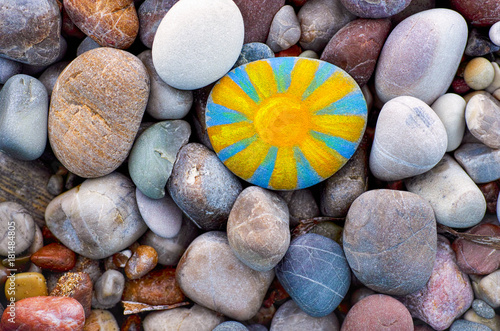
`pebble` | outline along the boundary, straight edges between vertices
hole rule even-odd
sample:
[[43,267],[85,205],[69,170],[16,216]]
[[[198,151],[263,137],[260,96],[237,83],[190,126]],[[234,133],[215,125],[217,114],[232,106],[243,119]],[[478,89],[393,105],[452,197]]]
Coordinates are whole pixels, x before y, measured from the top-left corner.
[[9,250],[9,227],[10,225],[10,235],[14,234],[15,238],[14,239],[15,247],[14,245],[15,254],[18,255],[29,248],[34,241],[36,228],[36,225],[30,213],[22,206],[17,203],[9,201],[0,202],[0,232],[2,235],[0,238],[0,256],[7,256],[13,252]]
[[77,261],[75,267],[70,271],[73,272],[83,272],[89,275],[91,279],[93,285],[102,274],[103,273],[100,267],[100,261],[96,260],[92,260],[83,256],[79,255],[77,258]]
[[16,301],[16,306],[19,301],[26,298],[41,296],[47,296],[48,292],[46,283],[46,279],[42,273],[34,272],[23,272],[19,273],[13,273],[15,276],[7,279],[5,286],[5,296],[8,301]]
[[358,280],[367,287],[380,293],[394,295],[404,295],[421,289],[427,282],[431,274],[436,254],[436,226],[433,209],[426,201],[414,193],[402,191],[381,189],[365,192],[353,202],[347,216],[343,234],[343,246],[348,263]]
[[52,93],[48,124],[50,144],[58,160],[70,171],[83,178],[100,177],[110,173],[123,163],[131,148],[146,106],[149,93],[149,77],[143,64],[139,59],[128,52],[106,47],[102,47],[84,53],[71,62],[59,77]]
[[448,143],[446,152],[450,152],[453,151],[459,147],[462,141],[464,135],[466,123],[465,120],[465,113],[466,103],[463,97],[454,93],[446,93],[438,98],[431,106],[431,107],[438,116],[445,128],[447,135],[447,139]]
[[456,72],[466,45],[467,37],[467,24],[461,15],[454,11],[442,8],[436,8],[412,15],[399,24],[392,30],[383,47],[378,61],[375,76],[375,88],[378,96],[383,103],[401,95],[417,97],[427,104],[432,104],[438,97],[446,92],[451,84]]
[[83,331],[119,331],[120,329],[116,320],[112,313],[110,311],[98,309],[93,309],[90,315],[86,318],[84,327]]
[[274,271],[259,272],[251,269],[244,264],[235,256],[230,247],[226,234],[218,231],[204,233],[196,238],[187,249],[176,268],[176,277],[180,287],[185,295],[195,302],[225,315],[230,318],[238,320],[247,320],[254,316],[259,310],[265,295],[274,277]]
[[6,58],[1,58],[0,56],[0,84],[5,84],[8,80],[10,78],[15,75],[20,74],[21,74],[22,70],[22,64],[19,62],[11,60]]
[[461,319],[456,319],[452,324],[449,330],[452,331],[491,331],[491,328],[487,327],[486,325]]
[[256,186],[249,186],[240,193],[233,206],[229,215],[227,226],[227,235],[230,247],[239,260],[252,269],[258,271],[268,271],[274,268],[286,253],[290,243],[289,216],[288,208],[286,202],[279,196],[275,193]]
[[[255,42],[251,42],[253,43],[248,43],[243,45],[241,52],[236,62],[233,67],[234,68],[257,60],[271,58],[275,57],[274,53],[269,46],[263,43]],[[205,100],[205,107],[206,105],[206,98],[209,98],[207,93]],[[208,92],[210,92],[211,88],[210,89]]]
[[357,17],[350,12],[341,4],[340,0],[309,0],[301,7],[297,14],[301,27],[301,33],[300,44],[303,49],[308,50],[312,50],[319,54],[321,53],[333,35],[349,22]]
[[91,306],[93,286],[92,280],[88,274],[84,272],[67,272],[61,276],[58,280],[56,285],[50,293],[51,296],[68,297],[74,298],[81,304],[84,309],[86,318],[88,318],[91,314]]
[[301,53],[300,53],[299,57],[303,57],[315,59],[319,59],[319,55],[314,51],[310,50],[306,50]]
[[196,143],[189,143],[180,149],[169,180],[166,186],[172,198],[179,207],[197,226],[206,231],[225,228],[230,211],[242,189],[241,183],[224,165],[219,159],[216,154],[203,145]]
[[188,141],[191,134],[191,130],[190,126],[186,121],[180,120],[174,120],[172,121],[164,121],[156,123],[148,128],[136,139],[129,156],[128,165],[130,176],[134,183],[141,192],[151,199],[162,199],[165,195],[165,186],[172,172],[174,162],[179,151]]
[[39,226],[35,224],[35,234],[33,240],[33,241],[27,252],[29,254],[33,254],[43,247],[44,245],[44,240],[43,236],[42,231]]
[[285,5],[277,12],[272,21],[266,43],[272,50],[273,52],[277,52],[288,49],[299,41],[301,35],[300,24],[294,9],[291,5]]
[[[191,116],[194,126],[197,140],[208,148],[208,149],[213,150],[207,131],[206,120],[206,107],[209,95],[212,90],[214,83],[203,88],[193,91],[193,111]],[[266,45],[267,49],[269,47]]]
[[472,0],[450,0],[451,7],[463,15],[466,20],[473,26],[478,27],[489,26],[499,21],[500,21],[500,8],[496,0],[486,0],[479,2]]
[[495,331],[499,331],[500,329],[500,316],[496,315],[493,319],[486,319],[481,317],[475,313],[473,309],[469,309],[464,315],[463,317],[465,320],[473,322],[484,325],[488,327],[492,330]]
[[213,331],[246,331],[250,330],[243,324],[235,321],[227,321],[220,324],[215,328],[214,327]]
[[158,260],[158,255],[154,248],[150,246],[144,245],[139,245],[133,253],[126,265],[124,270],[127,278],[134,280],[142,277],[155,268],[157,264]]
[[487,183],[495,180],[500,179],[500,151],[479,143],[464,143],[454,153],[455,158],[473,180],[476,184]]
[[106,309],[111,308],[117,304],[121,300],[125,285],[125,278],[121,272],[114,270],[106,270],[102,275],[94,284],[94,296],[93,301],[95,297],[96,304],[92,301],[92,306],[96,308],[102,308]]
[[410,96],[401,96],[393,99],[385,103],[379,115],[369,161],[370,170],[376,178],[387,181],[399,180],[421,174],[431,169],[441,160],[447,149],[447,135],[445,127],[434,111],[422,101]]
[[43,269],[47,269],[51,271],[57,272],[61,272],[71,270],[75,266],[76,262],[76,255],[73,251],[62,245],[58,243],[51,243],[41,248],[31,256],[31,261],[36,265]]
[[150,76],[150,94],[146,108],[146,112],[154,118],[158,120],[181,119],[187,115],[193,103],[193,92],[189,90],[180,90],[172,87],[163,81],[157,73],[152,60],[152,53],[150,50],[146,50],[138,55],[138,57],[144,64]]
[[[47,138],[47,130],[48,98],[47,91],[42,83],[37,79],[26,75],[20,74],[12,77],[6,82],[0,92],[0,112],[2,115],[0,119],[0,149],[11,156],[23,160],[31,161],[40,157],[45,149]],[[30,134],[23,134],[27,132]]]
[[494,309],[500,307],[500,270],[497,270],[483,277],[471,276],[473,288],[475,293],[475,297],[484,301]]
[[224,316],[200,305],[195,304],[190,308],[181,308],[149,313],[144,320],[142,325],[145,331],[159,331],[163,329],[167,329],[183,331],[193,330],[202,331],[211,331],[225,320]]
[[49,229],[66,247],[79,254],[92,259],[99,259],[107,257],[127,247],[137,240],[148,229],[141,217],[136,203],[135,188],[131,180],[118,173],[113,173],[99,178],[86,180],[81,185],[63,193],[50,202],[46,211],[46,222]]
[[149,272],[148,274],[141,278],[133,280],[126,280],[125,287],[123,291],[123,295],[122,300],[139,302],[151,305],[169,305],[185,301],[185,297],[178,284],[175,277],[175,269],[171,268],[162,268]]
[[493,82],[484,90],[487,92],[493,94],[494,97],[496,97],[495,91],[496,92],[500,87],[500,67],[498,63],[496,62],[491,62],[492,65],[494,69],[494,77]]
[[297,226],[301,220],[304,220],[320,216],[320,213],[318,205],[312,191],[309,189],[298,189],[300,190],[288,191],[277,191],[278,195],[282,197],[286,202],[288,207],[290,228],[293,228]]
[[285,0],[235,0],[235,2],[241,12],[244,23],[244,43],[260,42],[264,43],[268,35],[273,19],[276,14],[285,4]]
[[130,47],[134,41],[138,33],[139,27],[139,22],[136,10],[134,6],[133,0],[125,0],[114,2],[87,0],[64,0],[64,8],[74,24],[84,33],[89,36],[102,46],[123,49]]
[[194,90],[205,86],[218,80],[230,70],[238,58],[243,44],[244,32],[243,18],[240,11],[234,2],[230,0],[212,0],[201,3],[197,0],[183,0],[174,5],[165,16],[158,27],[152,46],[152,57],[155,69],[162,80],[172,87],[184,90]]
[[313,317],[304,312],[293,300],[289,300],[281,305],[276,312],[272,320],[270,331],[292,331],[315,330],[321,330],[338,331],[340,330],[338,318],[336,316],[334,312],[322,317]]
[[67,66],[70,62],[68,61],[61,61],[63,62],[58,62],[53,64],[50,66],[40,75],[39,80],[44,86],[46,89],[47,93],[49,97],[49,99],[51,95],[54,87],[59,76],[62,72]]
[[468,276],[460,270],[456,264],[455,255],[450,246],[449,241],[444,237],[438,234],[436,258],[430,279],[424,287],[404,297],[399,298],[408,309],[412,315],[428,324],[436,330],[444,330],[450,326],[454,320],[460,316],[471,306],[473,299],[473,294],[470,282]]
[[[464,273],[479,275],[486,275],[491,273],[500,267],[500,250],[493,248],[484,246],[461,238],[456,238],[452,245],[452,249],[455,251],[457,258],[457,264]],[[495,237],[500,236],[500,226],[493,224],[480,224],[466,231],[466,233],[481,235],[486,235]]]
[[101,47],[103,47],[100,45],[90,37],[86,37],[79,45],[77,49],[77,53],[76,55],[78,56],[90,50]]
[[373,294],[361,300],[351,307],[341,327],[341,331],[374,330],[401,331],[413,331],[414,327],[412,318],[409,311],[401,302],[390,296],[382,294]]
[[349,288],[351,281],[350,270],[342,249],[335,241],[317,234],[309,233],[298,237],[292,241],[288,250],[283,258],[276,267],[276,275],[285,290],[303,311],[314,317],[321,317],[326,316],[333,312],[344,298]]
[[482,90],[488,87],[493,81],[495,73],[492,65],[490,61],[483,57],[475,57],[467,63],[464,72],[464,77],[465,81],[469,87],[475,90]]
[[432,9],[436,7],[436,0],[412,0],[408,6],[400,12],[390,17],[394,27],[395,26],[408,17],[412,15],[425,10]]
[[56,2],[49,0],[28,0],[21,3],[17,0],[4,0],[0,6],[0,21],[5,22],[17,22],[14,24],[2,24],[0,27],[0,55],[9,59],[31,65],[48,65],[55,62],[60,52],[61,26],[61,16]]
[[494,149],[500,148],[500,120],[496,120],[500,114],[500,101],[490,96],[482,94],[478,94],[473,96],[468,102],[466,107],[465,114],[466,123],[470,133],[485,145]]
[[480,317],[488,319],[491,319],[495,317],[495,313],[494,309],[485,302],[484,301],[479,299],[475,299],[472,303],[472,308],[474,309],[475,313],[479,315]]
[[140,6],[137,12],[140,24],[139,35],[141,42],[148,48],[152,48],[153,40],[159,25],[161,21],[165,15],[175,3],[176,3],[180,0],[145,0]]
[[430,203],[434,211],[437,222],[444,225],[455,228],[468,228],[477,224],[483,219],[487,208],[485,198],[481,191],[478,187],[454,159],[450,156],[445,154],[443,158],[434,168],[423,174],[405,180],[405,184],[408,191],[417,194]]
[[2,326],[2,331],[29,330],[47,330],[70,331],[83,331],[83,327],[85,322],[85,317],[83,308],[79,302],[75,299],[66,297],[40,296],[23,299],[15,303],[15,319],[8,321],[11,317],[8,313],[4,313],[0,322]]
[[142,319],[136,314],[132,315],[129,315],[121,325],[121,329],[119,330],[128,331],[141,331],[142,329]]
[[390,17],[404,10],[411,2],[411,0],[405,0],[401,1],[397,0],[381,0],[377,1],[363,0],[340,0],[341,2],[350,12],[359,17],[373,19]]
[[331,63],[343,69],[355,79],[359,86],[364,86],[371,77],[375,69],[379,55],[391,28],[391,22],[387,19],[355,19],[344,26],[331,38],[322,53],[320,59]]
[[500,46],[500,23],[497,22],[500,22],[500,21],[496,21],[489,29],[488,34],[490,41],[497,46]]
[[471,57],[476,57],[485,56],[491,53],[499,51],[500,47],[491,42],[489,38],[481,33],[478,29],[474,28],[469,32],[469,36],[466,48],[464,54]]

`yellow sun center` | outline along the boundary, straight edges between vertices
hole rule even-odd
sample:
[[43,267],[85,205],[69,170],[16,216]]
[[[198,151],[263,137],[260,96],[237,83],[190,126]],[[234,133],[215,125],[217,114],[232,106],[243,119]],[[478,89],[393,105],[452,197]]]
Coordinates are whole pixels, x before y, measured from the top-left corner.
[[304,108],[299,98],[288,94],[276,94],[262,101],[254,118],[254,124],[257,132],[263,140],[273,146],[280,147],[289,147],[297,145],[304,141],[308,135],[311,128],[311,115],[308,110]]

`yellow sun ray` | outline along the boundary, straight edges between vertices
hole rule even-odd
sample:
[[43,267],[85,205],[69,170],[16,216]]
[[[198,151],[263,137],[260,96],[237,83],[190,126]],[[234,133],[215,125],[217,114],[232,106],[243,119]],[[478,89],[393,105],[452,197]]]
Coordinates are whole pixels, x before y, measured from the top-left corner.
[[303,102],[304,106],[312,113],[324,108],[334,102],[339,100],[352,91],[356,88],[355,82],[351,80],[347,80],[344,75],[341,71],[338,70],[333,74],[321,85],[306,99]]
[[302,96],[309,86],[313,80],[320,63],[319,61],[310,61],[306,59],[298,59],[291,73],[291,82],[289,87],[286,93],[295,97]]
[[300,146],[301,151],[312,167],[322,178],[326,178],[330,176],[344,164],[347,160],[337,152],[335,150],[331,149],[324,143],[313,138],[310,135]]
[[248,119],[252,120],[255,112],[257,108],[257,104],[241,89],[239,85],[235,83],[232,79],[227,76],[224,76],[212,91],[212,99],[214,103],[221,105],[244,114]]
[[240,152],[233,156],[227,159],[224,163],[227,167],[233,171],[236,175],[244,179],[248,179],[252,176],[255,171],[263,161],[267,154],[271,146],[263,141],[262,139],[257,139],[246,148]]
[[223,149],[231,145],[236,141],[251,137],[256,133],[254,125],[252,123],[244,122],[237,122],[237,123],[214,126],[207,128],[207,130],[210,140],[215,151],[218,152]]
[[282,190],[291,190],[296,189],[297,185],[297,174],[296,163],[294,159],[293,147],[281,147],[278,151],[275,164],[275,167],[269,182],[270,187],[274,188],[278,188]]
[[350,115],[318,115],[312,117],[312,130],[327,134],[327,135],[336,136],[353,142],[358,141],[365,125],[366,121],[362,116]]
[[256,61],[248,64],[246,69],[250,80],[256,91],[260,99],[263,100],[277,93],[277,86],[273,70],[271,66],[268,62],[262,61]]

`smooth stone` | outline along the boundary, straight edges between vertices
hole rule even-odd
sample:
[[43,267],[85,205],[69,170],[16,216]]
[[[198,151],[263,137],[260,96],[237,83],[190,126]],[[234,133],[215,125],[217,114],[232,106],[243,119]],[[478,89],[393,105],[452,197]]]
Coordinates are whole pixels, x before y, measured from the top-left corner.
[[123,292],[122,300],[129,301],[139,302],[151,305],[170,305],[185,301],[185,297],[180,288],[176,280],[175,273],[175,269],[171,268],[162,268],[153,270],[143,277],[133,280],[127,280],[125,284],[125,288]]
[[498,5],[498,1],[494,0],[485,0],[480,2],[473,0],[450,0],[451,8],[463,15],[466,20],[472,25],[476,27],[487,27],[492,25],[500,20],[500,8]]
[[179,263],[176,270],[176,277],[180,287],[185,295],[198,304],[221,313],[232,319],[240,320],[247,320],[254,316],[259,310],[265,295],[274,277],[274,271],[260,272],[251,269],[244,264],[235,256],[230,247],[226,234],[218,231],[213,231],[202,234],[193,241],[184,254]]
[[144,195],[137,187],[136,192],[136,197],[139,210],[144,221],[152,232],[163,238],[172,238],[178,235],[181,228],[183,215],[181,210],[177,206],[168,193],[162,199],[152,199]]
[[305,50],[312,50],[319,54],[321,53],[333,35],[348,23],[357,18],[345,8],[339,0],[309,0],[301,7],[297,14],[301,27],[301,32],[300,45]]
[[275,193],[256,186],[249,186],[240,193],[233,206],[229,215],[227,226],[227,234],[230,247],[240,261],[252,269],[258,271],[268,271],[274,268],[279,261],[283,258],[290,244],[289,213],[286,202],[279,196]]
[[473,180],[476,184],[487,183],[495,180],[500,179],[500,150],[491,148],[481,143],[464,143],[454,153],[455,158]]
[[76,55],[78,56],[90,50],[101,47],[103,47],[100,45],[90,37],[86,37],[79,45],[77,48],[77,52]]
[[23,64],[23,66],[22,73],[31,76],[38,76],[50,66],[51,64],[59,62],[65,57],[67,50],[68,45],[66,40],[65,38],[61,36],[60,41],[59,54],[56,59],[49,64],[45,65],[35,65]]
[[139,7],[137,12],[140,24],[139,35],[141,42],[148,48],[152,48],[153,40],[159,25],[164,17],[168,11],[173,5],[180,0],[145,0]]
[[434,8],[436,7],[435,0],[412,0],[408,6],[402,11],[390,17],[394,27],[395,26],[408,17],[419,12]]
[[194,90],[205,86],[218,80],[230,70],[238,58],[243,44],[244,32],[243,18],[236,4],[230,0],[214,0],[199,2],[199,0],[183,0],[175,4],[167,13],[158,27],[152,47],[152,57],[155,69],[162,80],[172,87],[184,90]]
[[[261,324],[252,324],[247,327],[249,331],[268,331],[268,328],[265,326]],[[334,331],[336,331],[335,329]]]
[[331,63],[341,68],[353,77],[360,86],[364,86],[371,77],[375,69],[376,63],[382,48],[391,28],[391,24],[390,20],[382,19],[355,19],[344,26],[331,38],[322,53],[320,59]]
[[390,296],[382,294],[374,294],[363,299],[358,302],[349,310],[340,330],[345,331],[371,330],[413,331],[413,321],[409,311],[401,302]]
[[500,46],[500,21],[499,21],[495,23],[489,28],[488,34],[489,38],[493,44],[497,45],[495,46]]
[[84,0],[64,0],[64,8],[74,24],[83,32],[102,46],[123,49],[130,47],[134,41],[138,33],[139,27],[139,22],[136,10],[134,6],[133,0],[123,0],[110,2],[106,1]]
[[336,173],[325,181],[322,185],[322,189],[320,197],[320,203],[321,213],[326,216],[335,217],[345,217],[353,201],[367,190],[368,184],[368,153],[366,145],[362,143],[347,163]]
[[100,177],[112,172],[124,162],[131,148],[139,127],[146,106],[149,93],[149,77],[143,64],[139,59],[128,52],[106,47],[100,47],[84,53],[71,62],[59,77],[52,93],[48,124],[50,144],[58,160],[70,171],[81,177],[88,178]]
[[206,231],[225,228],[231,209],[242,189],[241,183],[224,165],[215,154],[203,145],[196,143],[189,143],[180,149],[169,180],[167,184],[167,188],[172,198],[179,207],[197,226]]
[[[497,204],[498,197],[500,193],[500,188],[499,183],[495,181],[483,184],[479,184],[478,186],[485,198],[486,202],[486,208],[487,214],[496,214]],[[496,216],[494,220],[497,220]]]
[[484,90],[487,92],[493,94],[494,97],[498,99],[496,94],[495,93],[500,87],[500,67],[498,63],[496,62],[491,62],[492,65],[494,70],[494,77],[493,82]]
[[17,0],[4,0],[0,5],[0,48],[0,56],[8,58],[15,61],[33,65],[48,65],[55,62],[60,52],[61,26],[61,17],[58,6],[56,1],[50,0],[27,0],[20,2]]
[[301,220],[304,220],[320,216],[320,211],[317,203],[312,191],[309,188],[290,191],[277,191],[278,195],[282,197],[286,202],[288,207],[290,219],[290,228],[293,228],[297,226]]
[[450,331],[491,331],[492,329],[487,326],[483,324],[478,323],[469,321],[462,319],[456,319],[452,324],[449,330]]
[[341,244],[342,240],[342,234],[343,228],[333,222],[323,221],[317,224],[313,225],[313,226],[309,232],[324,236],[333,240],[340,244]]
[[405,184],[408,191],[417,194],[430,203],[434,211],[437,222],[446,226],[457,228],[469,228],[479,223],[484,217],[486,210],[486,201],[484,196],[481,191],[473,181],[456,161],[450,156],[445,154],[443,158],[434,168],[423,174],[405,180]]
[[338,318],[336,316],[333,312],[328,315],[321,317],[313,317],[304,312],[293,300],[289,300],[279,307],[274,316],[271,323],[270,331],[292,331],[315,330],[321,330],[338,331],[340,330]]
[[491,319],[495,317],[495,313],[494,309],[485,302],[484,301],[479,299],[475,299],[472,303],[472,307],[476,313],[477,314],[481,317],[488,319]]
[[490,61],[483,57],[475,57],[466,64],[463,75],[465,81],[469,87],[475,90],[482,90],[488,87],[493,81],[495,74],[494,69]]
[[177,235],[171,238],[163,238],[151,231],[147,231],[145,235],[141,237],[140,242],[142,244],[151,246],[158,252],[158,264],[173,266],[176,265],[189,245],[199,234],[199,230],[193,222],[186,217],[183,217],[181,227]]
[[43,247],[44,245],[44,240],[43,236],[42,231],[39,226],[35,224],[35,234],[33,240],[33,241],[27,252],[29,255],[33,254]]
[[303,311],[313,317],[323,317],[332,313],[344,298],[349,288],[351,281],[351,273],[342,249],[339,244],[328,238],[312,233],[308,233],[298,237],[292,241],[289,248],[284,257],[275,268],[277,278],[285,290]]
[[473,322],[484,325],[488,327],[492,330],[495,331],[499,331],[500,329],[500,316],[498,315],[494,315],[496,316],[492,319],[486,319],[481,317],[475,313],[473,309],[469,309],[464,315],[463,317],[465,320]]
[[398,180],[421,174],[431,169],[441,160],[447,149],[447,135],[445,127],[437,115],[429,106],[419,99],[409,96],[401,96],[393,99],[385,103],[380,112],[377,122],[374,139],[369,161],[370,170],[376,178],[386,181]]
[[63,62],[58,62],[53,64],[46,69],[40,76],[39,78],[40,82],[44,85],[47,91],[48,96],[50,97],[52,93],[54,87],[59,76],[62,72],[67,66],[70,62],[66,61],[61,61]]
[[420,99],[427,104],[431,104],[441,95],[447,91],[455,75],[467,42],[467,24],[461,15],[454,11],[442,8],[437,8],[418,13],[409,17],[396,26],[389,35],[380,54],[375,75],[375,88],[378,96],[383,103],[398,96],[412,96]]
[[357,16],[363,18],[377,19],[378,18],[386,18],[394,15],[404,10],[411,2],[411,0],[380,0],[376,1],[368,0],[341,0],[342,4],[352,13]]
[[43,296],[47,296],[48,294],[46,283],[46,280],[42,273],[34,272],[23,272],[19,273],[13,273],[16,277],[8,278],[5,284],[5,297],[10,303],[12,299],[17,302],[23,299],[32,297]]
[[115,318],[111,312],[107,310],[97,309],[93,309],[90,315],[86,318],[84,327],[83,331],[116,331],[121,330]]
[[138,57],[144,64],[150,76],[150,94],[146,108],[146,112],[154,118],[158,120],[181,119],[187,115],[193,103],[193,92],[188,90],[180,90],[170,86],[162,80],[156,71],[152,59],[152,53],[150,50],[146,50],[138,55]]
[[[212,84],[203,88],[193,91],[193,109],[191,118],[194,125],[197,140],[208,148],[208,149],[213,150],[208,134],[207,130],[206,119],[206,107],[209,96],[214,84]],[[245,48],[245,45],[242,47]]]
[[51,271],[58,272],[69,271],[75,266],[76,262],[76,254],[65,246],[58,243],[50,243],[31,255],[31,260],[34,264],[43,269],[47,269]]
[[128,260],[124,269],[125,274],[127,278],[132,280],[140,278],[147,274],[156,267],[158,260],[158,255],[154,248],[150,246],[146,245],[139,245],[135,250],[132,255]]
[[195,330],[200,331],[211,331],[225,320],[224,316],[200,305],[196,304],[190,308],[181,308],[149,313],[143,321],[143,325],[144,331],[161,331],[166,329],[166,328],[174,330],[185,331]]
[[147,226],[142,219],[136,203],[135,188],[131,180],[118,173],[114,173],[100,178],[86,180],[80,185],[58,196],[47,206],[46,215],[46,223],[51,232],[66,246],[78,254],[93,259],[99,259],[107,257],[127,247],[137,240],[147,230]]
[[460,270],[456,264],[455,255],[450,246],[449,241],[444,237],[438,234],[436,258],[430,279],[424,287],[406,296],[399,299],[408,309],[412,315],[428,324],[436,330],[444,330],[450,326],[452,322],[464,313],[470,306],[474,298],[470,282],[468,276]]
[[306,50],[301,53],[300,53],[299,57],[303,57],[315,59],[319,59],[319,55],[314,51],[310,50]]
[[[6,201],[4,202],[0,202],[0,232],[2,235],[0,238],[0,256],[8,256],[10,252],[18,255],[29,248],[34,241],[36,226],[32,216],[30,214],[24,207],[17,203],[10,201]],[[14,247],[8,243],[13,241],[8,237],[14,235]]]
[[47,91],[43,84],[37,79],[23,74],[19,74],[11,77],[2,88],[0,92],[0,149],[11,156],[23,160],[31,161],[40,157],[43,153],[45,149],[47,138],[47,117],[49,105]]
[[465,114],[466,123],[470,133],[485,145],[494,149],[500,149],[500,120],[496,120],[500,115],[500,101],[487,95],[479,94],[473,96],[468,102],[466,107]]
[[88,274],[84,272],[67,272],[58,279],[57,283],[50,293],[51,296],[59,296],[70,297],[75,299],[81,304],[84,309],[86,318],[88,318],[91,314],[91,305],[93,286],[92,280]]
[[5,84],[9,78],[10,78],[15,75],[20,74],[21,74],[22,70],[22,64],[19,62],[4,58],[0,58],[0,84]]
[[[243,45],[241,52],[236,62],[233,67],[234,68],[244,64],[263,59],[272,58],[276,56],[269,46],[263,43],[254,42],[252,43],[248,43]],[[208,94],[207,97],[208,99]]]
[[272,50],[273,52],[277,52],[288,49],[299,41],[301,34],[300,24],[294,9],[291,5],[285,5],[277,12],[272,21],[266,43]]
[[191,133],[190,125],[186,121],[180,120],[158,122],[146,129],[136,140],[129,155],[128,163],[128,167],[131,179],[140,191],[150,198],[155,199],[162,199],[165,195],[165,186],[172,173],[173,166],[180,149],[187,144]]
[[358,302],[367,297],[371,295],[376,294],[376,292],[366,287],[361,287],[357,289],[352,293],[350,300],[351,305],[355,305]]
[[260,42],[265,43],[267,37],[274,17],[279,10],[285,5],[285,0],[235,0],[235,2],[241,12],[244,23],[244,43]]
[[438,98],[431,106],[431,107],[438,116],[445,128],[447,134],[447,138],[448,143],[446,151],[447,152],[453,151],[459,147],[462,141],[464,135],[466,123],[465,120],[465,113],[466,103],[463,97],[454,93],[446,93]]
[[474,28],[470,31],[466,48],[464,54],[471,57],[486,56],[492,53],[499,51],[500,47],[494,44],[487,36],[482,34],[478,29]]
[[[475,243],[462,238],[458,238],[453,241],[452,247],[457,257],[457,264],[462,271],[467,274],[482,275],[487,275],[500,268],[500,250]],[[486,224],[482,223],[472,228],[465,232],[470,234],[491,236],[496,237],[500,236],[500,226],[493,224]]]
[[343,246],[348,263],[358,280],[367,287],[378,292],[391,295],[404,295],[418,290],[426,284],[431,274],[436,254],[436,224],[433,210],[429,203],[414,193],[403,191],[380,189],[365,192],[353,202],[346,218],[343,235]]
[[2,331],[31,330],[47,330],[70,331],[82,331],[85,321],[84,309],[78,301],[72,298],[64,297],[41,296],[23,299],[15,303],[15,318],[9,322],[10,316],[6,313],[3,314],[0,323],[2,326]]
[[96,308],[103,307],[105,310],[114,306],[121,300],[122,294],[124,290],[125,284],[125,278],[121,272],[114,270],[108,270],[102,274],[102,275],[96,282],[94,285],[94,299],[96,300],[97,304],[92,303],[92,306]]
[[227,321],[220,324],[215,328],[214,327],[213,331],[246,331],[250,330],[243,324],[235,321]]
[[472,283],[475,295],[475,297],[484,301],[494,309],[500,307],[500,270],[496,270],[488,275],[481,278],[481,277],[472,276]]

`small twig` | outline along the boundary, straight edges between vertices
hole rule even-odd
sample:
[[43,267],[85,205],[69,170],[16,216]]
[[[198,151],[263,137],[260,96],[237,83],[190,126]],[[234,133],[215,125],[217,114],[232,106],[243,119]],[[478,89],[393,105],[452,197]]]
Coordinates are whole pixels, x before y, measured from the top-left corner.
[[456,237],[476,243],[487,247],[496,249],[500,249],[500,236],[482,235],[458,232],[451,228],[441,224],[438,224],[438,229],[439,229]]
[[149,305],[144,303],[129,301],[122,301],[122,303],[124,307],[124,315],[136,314],[141,312],[161,310],[165,310],[172,309],[188,305],[191,303],[189,302],[182,302],[170,305]]

